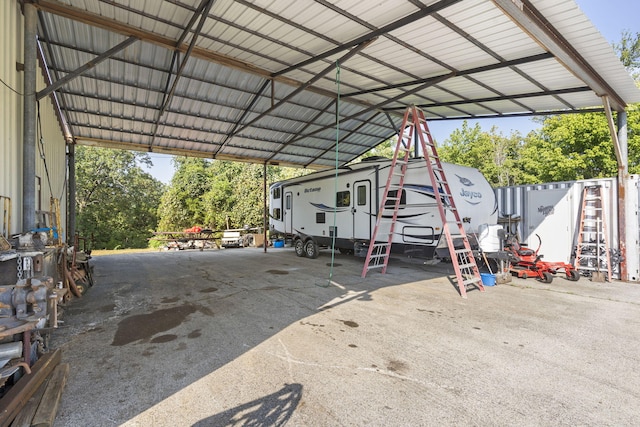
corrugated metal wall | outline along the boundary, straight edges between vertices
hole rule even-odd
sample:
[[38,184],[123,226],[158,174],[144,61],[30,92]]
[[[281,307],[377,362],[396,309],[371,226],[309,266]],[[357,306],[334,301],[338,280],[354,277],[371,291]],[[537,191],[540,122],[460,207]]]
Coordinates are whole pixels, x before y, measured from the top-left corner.
[[9,88],[22,92],[22,74],[16,71],[16,62],[22,63],[22,17],[17,1],[1,1],[0,6],[0,63],[0,79],[5,83],[0,85],[0,196],[11,198],[12,203],[10,231],[15,233],[18,224],[21,224],[21,205],[22,201],[20,197],[21,181],[21,157],[20,142],[22,138],[21,126],[22,118],[22,97]]
[[[23,89],[23,71],[17,71],[17,64],[23,64],[23,27],[24,21],[18,0],[2,0],[0,6],[0,78],[4,84],[0,84],[0,196],[11,198],[11,221],[9,230],[12,234],[22,232],[22,180],[23,98],[21,94]],[[39,149],[36,159],[36,173],[40,180],[40,188],[37,194],[40,200],[36,202],[36,206],[40,205],[43,210],[49,211],[50,187],[53,193],[53,197],[60,198],[62,222],[66,224],[66,170],[65,141],[50,98],[40,100],[40,118],[42,133],[39,126],[37,133],[37,145],[42,140],[44,159]],[[37,91],[46,87],[42,73],[38,72]],[[49,171],[50,185],[44,168],[45,160]]]
[[[507,187],[495,189],[501,221],[509,215],[521,218],[516,227],[522,242],[528,243],[529,247],[536,248],[538,244],[537,234],[543,241],[539,252],[544,255],[543,260],[568,262],[572,261],[572,253],[577,243],[583,190],[587,186],[600,185],[603,202],[604,212],[610,248],[619,250],[618,227],[618,211],[619,207],[617,182],[615,178],[600,179]],[[631,247],[627,253],[629,268],[638,270],[638,248]],[[627,197],[634,200],[634,205],[638,206],[638,175],[632,175],[631,180],[637,190],[627,192]],[[638,230],[638,212],[627,212],[627,222],[636,222],[634,229]],[[630,280],[638,281],[637,273],[630,272]],[[638,236],[631,236],[637,241]],[[615,278],[620,278],[619,273]]]

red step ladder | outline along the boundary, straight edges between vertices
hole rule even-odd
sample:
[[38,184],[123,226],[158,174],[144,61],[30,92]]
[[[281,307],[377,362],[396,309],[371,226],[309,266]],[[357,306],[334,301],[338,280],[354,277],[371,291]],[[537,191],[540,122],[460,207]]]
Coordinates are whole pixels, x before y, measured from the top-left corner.
[[[428,170],[431,183],[435,195],[439,193],[440,197],[435,197],[443,225],[442,232],[445,236],[456,275],[458,288],[461,296],[466,299],[466,289],[468,285],[473,285],[481,291],[484,291],[479,271],[472,250],[457,209],[439,157],[423,112],[415,106],[409,106],[405,112],[397,144],[391,164],[390,171],[381,202],[362,274],[363,279],[369,270],[381,268],[381,273],[385,274],[390,254],[405,177],[414,139],[420,143]],[[384,218],[383,211],[393,206],[392,218]],[[454,221],[447,221],[447,211],[451,212]],[[456,249],[453,241],[462,242],[462,246]]]

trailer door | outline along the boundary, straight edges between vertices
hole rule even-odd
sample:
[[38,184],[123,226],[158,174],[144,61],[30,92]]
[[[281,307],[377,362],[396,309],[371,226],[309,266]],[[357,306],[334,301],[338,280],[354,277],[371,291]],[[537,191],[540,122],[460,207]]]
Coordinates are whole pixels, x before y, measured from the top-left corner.
[[375,200],[372,200],[371,187],[371,182],[368,180],[364,180],[360,181],[355,181],[353,185],[354,193],[354,202],[351,209],[353,217],[353,237],[357,239],[370,239],[372,234],[374,219],[375,221]]
[[292,222],[293,224],[292,211],[292,199],[293,195],[291,191],[287,191],[284,196],[284,213],[283,211],[284,219],[285,234],[293,234],[293,229]]

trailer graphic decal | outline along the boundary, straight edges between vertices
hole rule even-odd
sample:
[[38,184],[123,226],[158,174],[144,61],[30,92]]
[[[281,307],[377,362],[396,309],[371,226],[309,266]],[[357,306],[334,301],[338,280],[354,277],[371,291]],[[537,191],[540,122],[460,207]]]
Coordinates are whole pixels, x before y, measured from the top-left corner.
[[331,207],[321,203],[315,203],[309,202],[311,205],[324,212],[333,212],[334,210],[337,212],[344,212],[350,209],[348,208],[341,208]]
[[459,180],[462,185],[467,186],[473,186],[475,185],[472,181],[465,177],[462,177],[456,174],[454,174]]

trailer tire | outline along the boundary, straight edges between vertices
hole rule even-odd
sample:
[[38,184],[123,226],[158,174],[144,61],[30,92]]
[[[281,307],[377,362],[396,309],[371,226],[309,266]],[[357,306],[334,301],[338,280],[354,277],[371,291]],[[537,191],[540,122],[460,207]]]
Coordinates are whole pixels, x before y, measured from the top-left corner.
[[314,239],[309,239],[304,245],[304,251],[307,257],[313,259],[317,258],[319,255],[319,249],[317,244]]
[[299,238],[294,240],[294,248],[295,252],[298,257],[302,257],[306,256],[305,245],[301,238],[300,240]]

